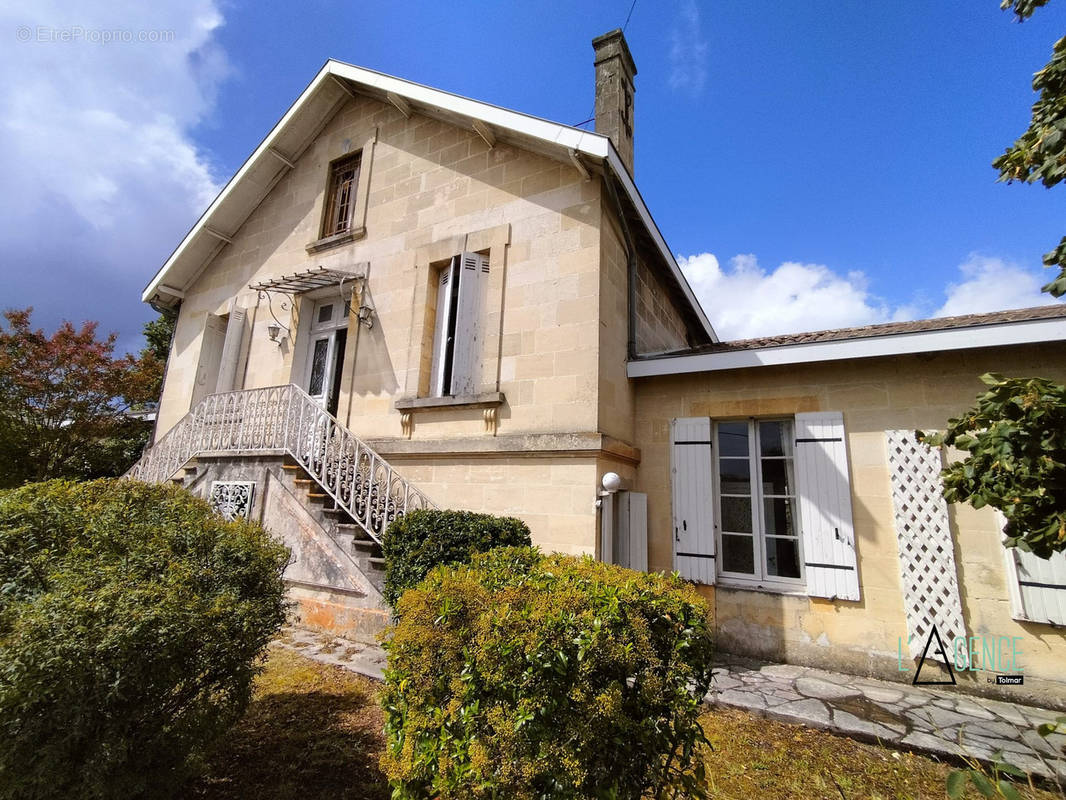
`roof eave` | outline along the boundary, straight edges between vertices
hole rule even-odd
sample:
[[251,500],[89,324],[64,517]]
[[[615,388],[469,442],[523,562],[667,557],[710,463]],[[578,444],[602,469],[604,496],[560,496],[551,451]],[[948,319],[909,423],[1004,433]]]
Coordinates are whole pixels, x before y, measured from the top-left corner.
[[767,347],[709,353],[681,354],[630,361],[627,365],[627,376],[636,378],[799,364],[1002,346],[1033,344],[1066,340],[1066,317],[1006,322],[984,325],[815,342],[798,343]]
[[[583,155],[599,163],[608,157],[610,143],[606,136],[553,122],[398,78],[330,59],[326,63],[211,203],[149,283],[142,294],[143,302],[152,302],[162,284],[181,262],[193,241],[210,228],[211,221],[253,166],[266,156],[278,138],[325,82],[336,78],[400,96],[422,107],[435,108],[539,140],[547,147],[558,150],[559,160],[569,160],[572,153]],[[184,290],[199,272],[194,264],[191,278],[175,282]]]

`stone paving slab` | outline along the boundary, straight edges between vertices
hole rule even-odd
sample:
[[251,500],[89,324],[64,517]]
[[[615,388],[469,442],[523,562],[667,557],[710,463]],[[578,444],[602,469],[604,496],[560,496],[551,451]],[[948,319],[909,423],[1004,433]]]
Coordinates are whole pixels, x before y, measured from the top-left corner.
[[1029,773],[1066,783],[1066,735],[1054,734],[1046,739],[1038,735],[1035,727],[1044,722],[1052,722],[1062,713],[963,694],[948,689],[902,684],[791,665],[769,664],[725,655],[716,666],[715,685],[705,699],[710,703],[734,707],[769,717],[828,730],[854,738],[941,755],[974,757],[988,762],[999,750],[1006,754],[1006,760]]
[[286,626],[271,645],[288,649],[316,661],[341,667],[378,681],[382,681],[386,657],[383,649],[378,645],[362,643],[329,634],[293,626]]
[[[715,685],[705,699],[711,704],[734,707],[772,718],[823,729],[862,740],[944,756],[968,756],[990,761],[998,750],[1004,752],[1009,762],[1031,774],[1066,782],[1066,736],[1057,734],[1044,739],[1035,732],[1037,724],[1054,721],[1060,712],[992,700],[938,688],[909,685],[798,666],[760,662],[723,655],[716,666]],[[381,646],[358,642],[289,625],[273,643],[320,662],[335,665],[381,682],[386,656]]]

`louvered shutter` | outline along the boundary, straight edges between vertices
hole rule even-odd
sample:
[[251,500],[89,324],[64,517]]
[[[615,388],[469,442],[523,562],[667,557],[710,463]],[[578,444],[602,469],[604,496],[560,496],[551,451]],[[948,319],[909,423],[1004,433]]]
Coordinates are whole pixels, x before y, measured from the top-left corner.
[[481,348],[484,326],[482,318],[484,289],[487,282],[488,259],[481,254],[465,252],[461,255],[458,272],[459,286],[456,316],[451,387],[451,394],[457,396],[477,394],[480,383]]
[[218,380],[221,356],[226,330],[226,326],[221,317],[209,313],[206,318],[193,390],[192,405],[204,397],[215,392]]
[[813,596],[858,601],[860,597],[849,475],[843,416],[841,412],[798,413],[795,418],[796,428],[795,466],[808,595]]
[[1008,579],[1013,581],[1011,596],[1013,617],[1030,621],[1066,625],[1066,552],[1055,553],[1050,559],[1042,559],[1032,553],[1020,551],[1016,548],[1007,548],[1007,554],[1009,572]]
[[444,385],[446,355],[449,345],[448,339],[449,317],[452,312],[451,305],[451,288],[456,272],[457,260],[453,259],[452,264],[447,268],[442,269],[439,276],[433,349],[430,374],[432,384],[431,393],[435,396],[444,396],[450,388]]
[[714,584],[716,575],[715,554],[715,527],[713,498],[711,420],[705,417],[674,419],[671,424],[671,476],[672,484],[674,568],[685,578],[707,584]]
[[243,344],[246,313],[244,309],[234,307],[230,313],[222,349],[218,379],[215,391],[220,392],[232,391],[235,387],[237,370]]

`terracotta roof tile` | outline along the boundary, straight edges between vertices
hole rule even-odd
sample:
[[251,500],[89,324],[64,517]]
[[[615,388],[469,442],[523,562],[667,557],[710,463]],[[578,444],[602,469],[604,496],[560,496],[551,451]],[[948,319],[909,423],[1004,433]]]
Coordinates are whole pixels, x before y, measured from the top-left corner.
[[976,327],[989,325],[1066,317],[1066,303],[1057,303],[1050,305],[1030,308],[901,322],[896,322],[857,327],[815,331],[721,342],[692,349],[675,355],[758,349],[790,345],[846,340],[950,329]]

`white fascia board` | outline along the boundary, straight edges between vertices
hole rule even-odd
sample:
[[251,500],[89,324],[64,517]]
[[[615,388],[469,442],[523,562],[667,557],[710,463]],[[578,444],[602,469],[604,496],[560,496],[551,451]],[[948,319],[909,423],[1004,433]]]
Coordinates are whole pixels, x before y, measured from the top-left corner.
[[209,221],[212,215],[226,200],[252,166],[262,156],[266,154],[291,120],[298,114],[305,103],[328,77],[330,73],[330,62],[327,62],[251,155],[245,161],[235,175],[231,178],[204,212],[164,264],[155,275],[142,294],[142,301],[149,303],[172,266],[180,259],[191,242]]
[[719,339],[706,315],[663,237],[627,170],[614,147],[610,144],[608,161],[613,172],[619,179],[627,195],[637,210],[645,226],[678,282],[708,336],[712,342],[717,343]]
[[491,126],[506,129],[602,159],[608,156],[609,141],[606,136],[565,125],[465,97],[346,63],[330,60],[326,66],[330,73],[358,84],[397,94],[416,104],[437,108],[486,123]]
[[793,344],[762,348],[630,361],[627,365],[627,376],[633,378],[796,364],[989,347],[1030,344],[1066,340],[1066,317],[906,333],[822,342]]

